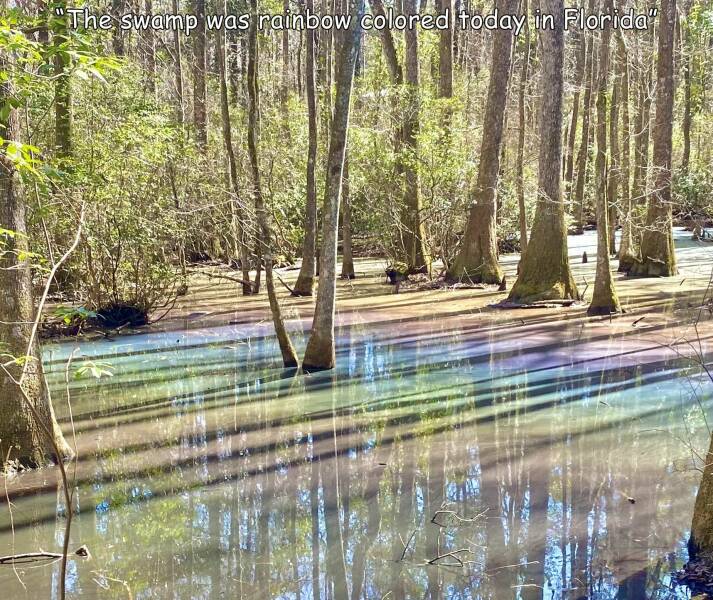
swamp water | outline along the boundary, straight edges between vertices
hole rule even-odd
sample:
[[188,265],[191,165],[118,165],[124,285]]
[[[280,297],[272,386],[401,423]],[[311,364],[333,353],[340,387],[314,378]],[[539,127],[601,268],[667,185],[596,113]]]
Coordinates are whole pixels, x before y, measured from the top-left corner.
[[[689,340],[671,317],[632,326],[633,318],[590,322],[522,311],[514,317],[477,318],[467,312],[440,312],[436,302],[429,317],[387,323],[375,310],[353,311],[349,325],[339,329],[337,370],[297,377],[280,369],[275,339],[254,323],[136,334],[109,341],[54,344],[45,349],[46,366],[63,428],[71,430],[65,397],[69,387],[80,460],[68,470],[76,481],[70,550],[86,543],[93,557],[69,559],[68,598],[322,598],[554,598],[688,598],[688,590],[671,586],[670,573],[685,561],[687,536],[699,475],[694,468],[708,444],[713,414],[711,384],[684,354]],[[0,553],[61,549],[65,509],[55,469],[22,474],[6,482],[13,503],[11,523],[6,499],[0,507]],[[59,563],[33,567],[0,567],[0,599],[58,597]],[[90,383],[66,378],[66,362],[73,355],[72,371],[84,361],[110,364],[114,375]],[[704,351],[713,329],[703,322],[693,345]]]

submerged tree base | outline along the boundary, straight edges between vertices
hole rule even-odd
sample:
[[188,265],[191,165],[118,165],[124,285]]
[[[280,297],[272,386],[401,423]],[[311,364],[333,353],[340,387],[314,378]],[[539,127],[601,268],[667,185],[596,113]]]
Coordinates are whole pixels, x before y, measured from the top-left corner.
[[628,272],[632,275],[643,277],[668,277],[677,275],[678,272],[676,266],[670,262],[649,257],[643,260],[639,260],[635,261]]

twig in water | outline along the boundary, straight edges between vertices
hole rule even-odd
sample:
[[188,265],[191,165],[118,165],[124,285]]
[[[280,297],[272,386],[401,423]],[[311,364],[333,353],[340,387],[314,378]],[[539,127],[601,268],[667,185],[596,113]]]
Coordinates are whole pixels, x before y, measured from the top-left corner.
[[[399,560],[399,562],[403,561],[405,558],[405,556],[410,545],[415,536],[416,532],[416,529],[414,529],[409,537],[407,542],[404,546],[402,554]],[[402,543],[403,545],[403,540]]]
[[458,563],[446,563],[446,565],[453,565],[462,566],[464,565],[463,561],[459,558],[458,554],[464,552],[472,554],[471,550],[466,548],[462,548],[440,555],[426,562],[429,564],[438,565],[438,561],[448,558],[454,558]]

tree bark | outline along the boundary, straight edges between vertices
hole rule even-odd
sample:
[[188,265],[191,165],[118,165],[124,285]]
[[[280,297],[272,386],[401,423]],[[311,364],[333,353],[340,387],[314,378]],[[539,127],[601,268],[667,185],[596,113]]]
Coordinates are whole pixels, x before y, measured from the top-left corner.
[[351,28],[345,36],[337,72],[334,110],[331,130],[327,164],[323,209],[322,249],[320,271],[320,281],[312,327],[303,362],[303,368],[309,370],[330,369],[334,367],[336,358],[334,336],[334,321],[336,286],[337,235],[342,176],[348,129],[352,86],[355,66],[361,35],[357,22],[364,12],[364,0],[356,0],[353,5],[353,17]]
[[[607,102],[609,59],[611,28],[606,26],[601,33],[599,52],[599,73],[597,85],[597,97],[596,101],[597,115],[596,140],[597,144],[595,164],[596,180],[597,253],[597,261],[593,297],[587,312],[588,315],[601,315],[621,312],[611,272],[609,261],[610,251],[609,212],[607,198]],[[605,14],[613,14],[613,0],[605,0]]]
[[574,172],[574,158],[577,128],[579,113],[581,90],[584,83],[585,75],[587,64],[587,46],[585,33],[581,30],[577,35],[579,47],[576,57],[575,73],[576,85],[573,99],[572,112],[568,136],[568,149],[566,153],[565,183],[568,199],[571,203],[571,190]]
[[524,185],[524,153],[526,134],[526,96],[528,84],[531,43],[531,38],[529,26],[529,9],[528,0],[523,0],[523,13],[526,18],[524,33],[525,38],[518,94],[518,117],[519,121],[518,132],[517,165],[516,186],[518,202],[518,214],[520,237],[521,254],[525,253],[528,242],[528,235]]
[[[621,88],[621,75],[617,69],[617,62],[615,59],[613,70],[614,76],[612,86],[610,111],[609,116],[609,143],[610,149],[606,199],[608,212],[609,246],[610,255],[616,255],[616,230],[621,158],[619,142],[619,119]],[[611,35],[609,41],[611,44]]]
[[454,25],[453,0],[439,0],[438,2],[441,15],[447,10],[449,11],[449,28],[439,31],[439,71],[438,75],[439,95],[440,98],[451,98],[453,95],[453,39]]
[[205,19],[206,9],[205,0],[193,0],[193,10],[198,22],[196,29],[192,34],[193,38],[193,62],[193,121],[196,144],[202,152],[207,152],[207,126],[206,53],[206,38]]
[[[185,121],[185,110],[184,87],[182,60],[181,33],[176,29],[173,33],[174,61],[174,72],[176,91],[176,119],[182,128]],[[178,14],[179,6],[178,0],[172,0],[172,9],[174,14]]]
[[259,143],[258,124],[259,100],[258,75],[259,61],[257,35],[258,0],[250,0],[251,20],[248,34],[249,38],[248,72],[248,149],[253,181],[253,193],[260,232],[258,236],[259,257],[264,263],[266,287],[275,330],[283,360],[283,365],[287,368],[294,368],[298,366],[298,359],[283,320],[279,303],[277,299],[273,278],[272,235],[266,212],[262,190],[259,163]]
[[[52,21],[54,25],[53,30],[53,42],[56,52],[54,59],[55,91],[55,146],[57,155],[62,159],[68,159],[72,154],[73,107],[71,73],[71,59],[69,53],[69,49],[64,47],[69,41],[67,16],[60,17],[54,16]],[[66,9],[66,3],[62,2],[62,7]]]
[[578,299],[578,292],[570,271],[567,250],[567,233],[564,216],[564,205],[562,193],[562,125],[564,41],[563,18],[563,0],[542,0],[542,11],[554,15],[555,29],[540,31],[542,66],[540,89],[540,140],[537,206],[530,240],[521,262],[520,274],[509,295],[509,300],[521,303],[547,299]]
[[[493,33],[492,63],[485,112],[480,154],[480,162],[476,186],[472,193],[472,202],[465,233],[460,250],[449,272],[450,279],[496,284],[501,282],[503,274],[498,262],[496,219],[497,190],[500,165],[500,155],[503,133],[508,86],[512,58],[513,30],[499,29]],[[497,10],[503,14],[513,14],[517,9],[518,0],[496,0]]]
[[[317,229],[317,197],[315,171],[317,148],[317,108],[315,74],[315,34],[313,30],[306,30],[305,86],[307,99],[308,121],[308,140],[306,186],[306,201],[304,225],[304,238],[302,252],[302,261],[300,271],[292,293],[297,296],[311,296],[313,292],[315,273]],[[307,10],[314,11],[314,5],[313,0],[307,0]]]
[[621,92],[620,96],[622,137],[621,144],[621,170],[619,179],[621,190],[621,212],[622,232],[619,253],[619,264],[618,271],[627,273],[636,258],[633,236],[631,190],[631,128],[629,108],[630,73],[627,48],[622,31],[617,29],[617,48],[619,55],[619,67],[621,71]]
[[706,458],[702,477],[695,501],[690,538],[688,544],[689,552],[691,559],[703,558],[713,562],[713,436]]
[[[240,196],[240,187],[237,169],[237,162],[233,146],[228,93],[227,76],[226,43],[224,30],[216,33],[219,70],[221,113],[223,139],[227,158],[230,184],[233,194],[230,204],[231,210],[231,223],[234,242],[233,247],[234,258],[239,258],[242,272],[242,295],[252,295],[252,288],[250,281],[250,267],[249,250],[243,227],[242,217],[237,204],[237,200]],[[227,8],[224,1],[223,8],[224,14],[227,14]]]
[[677,271],[672,226],[671,180],[672,136],[674,88],[673,57],[674,35],[676,16],[676,0],[662,0],[660,15],[657,70],[656,109],[653,151],[654,189],[650,195],[645,226],[641,244],[641,261],[632,265],[631,274],[653,277],[675,275]]
[[[594,74],[594,37],[590,33],[588,44],[586,63],[586,79],[582,110],[582,129],[580,145],[577,156],[577,173],[574,202],[577,211],[576,220],[578,230],[582,231],[584,226],[584,194],[587,172],[587,166],[589,154],[590,124],[590,117],[592,109],[592,93]],[[583,44],[587,44],[587,37],[585,33]],[[589,7],[593,10],[593,4],[590,0]]]
[[[406,28],[405,33],[404,88],[403,137],[405,157],[403,162],[404,184],[404,193],[403,212],[401,218],[403,230],[402,235],[404,243],[405,259],[409,272],[430,272],[431,262],[425,247],[425,230],[421,214],[422,208],[419,168],[419,151],[418,136],[420,128],[420,98],[418,32],[417,28]],[[418,14],[419,0],[404,0],[404,11],[406,15]]]
[[346,150],[345,155],[343,172],[342,193],[343,210],[342,213],[342,264],[341,279],[354,279],[355,275],[353,258],[352,241],[351,208],[349,169],[348,150]]
[[[65,440],[55,417],[44,379],[39,346],[36,341],[30,345],[32,326],[35,316],[30,265],[26,256],[29,250],[26,223],[26,208],[21,179],[13,163],[4,152],[0,152],[0,228],[14,233],[0,235],[0,348],[1,362],[8,365],[0,370],[0,464],[4,465],[6,461],[17,461],[24,466],[37,467],[46,465],[54,452],[52,439],[61,454],[55,459],[62,460],[73,455],[72,451]],[[5,140],[19,141],[20,133],[19,116],[15,108],[10,108],[9,113],[0,123],[0,129]],[[0,106],[16,96],[10,79],[0,83]],[[7,58],[0,56],[0,71],[8,71]],[[9,364],[10,358],[29,360],[23,372],[22,362]],[[22,376],[22,385],[17,385]]]

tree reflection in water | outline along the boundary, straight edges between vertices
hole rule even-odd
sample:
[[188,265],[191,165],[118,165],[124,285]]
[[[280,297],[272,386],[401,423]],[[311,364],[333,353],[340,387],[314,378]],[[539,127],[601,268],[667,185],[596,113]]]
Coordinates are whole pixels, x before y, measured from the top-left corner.
[[[140,335],[117,355],[103,357],[114,365],[116,377],[91,386],[76,381],[72,391],[80,455],[77,471],[78,512],[71,545],[88,544],[95,560],[70,565],[69,597],[126,597],[125,581],[136,598],[429,598],[668,598],[680,593],[670,589],[668,573],[685,559],[685,545],[697,480],[681,437],[702,448],[708,438],[698,401],[684,390],[700,376],[686,361],[660,345],[668,330],[663,325],[646,330],[539,323],[523,326],[471,326],[457,317],[416,322],[395,337],[386,325],[346,327],[337,371],[294,377],[280,370],[273,338],[233,341],[224,330],[185,333],[180,349],[157,334]],[[55,481],[45,473],[28,473],[9,482],[17,547],[55,548],[61,540]],[[21,577],[33,596],[56,594],[57,574],[49,578],[47,569],[26,569]],[[25,594],[11,570],[3,570],[0,582],[11,598]],[[48,364],[59,387],[63,347]],[[4,509],[0,522],[3,545],[10,546],[10,524]],[[99,343],[81,348],[85,357],[102,356],[108,348]],[[443,526],[430,522],[438,510],[454,511]],[[458,559],[431,560],[459,549]],[[708,411],[709,396],[698,394],[702,406]]]

